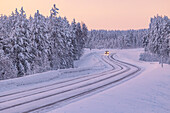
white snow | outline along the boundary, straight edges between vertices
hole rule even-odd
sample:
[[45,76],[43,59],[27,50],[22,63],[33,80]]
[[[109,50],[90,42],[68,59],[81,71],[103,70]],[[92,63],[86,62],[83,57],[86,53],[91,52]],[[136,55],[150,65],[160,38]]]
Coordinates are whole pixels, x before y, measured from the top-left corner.
[[[144,51],[142,50],[144,49],[129,49],[125,50],[109,50],[111,51],[115,53],[116,53],[116,58],[136,65],[145,68],[145,71],[136,77],[130,80],[102,92],[73,103],[67,105],[49,112],[50,113],[170,113],[170,65],[165,64],[163,68],[157,63],[151,63],[147,62],[139,61],[139,54]],[[98,50],[99,53],[105,50]]]
[[111,67],[102,60],[100,53],[97,54],[95,51],[90,51],[86,49],[84,55],[80,58],[82,59],[75,62],[75,69],[71,68],[69,69],[65,69],[50,71],[42,73],[40,73],[32,75],[26,76],[19,78],[12,79],[0,81],[0,92],[7,92],[14,89],[14,90],[18,89],[19,90],[27,88],[27,89],[35,87],[37,87],[37,85],[42,86],[46,85],[50,83],[50,84],[57,81],[63,81],[63,79],[66,80],[70,78],[82,76],[86,76],[87,75],[101,72],[105,70],[109,70]]
[[[104,91],[91,96],[89,96],[80,100],[61,107],[48,112],[49,113],[170,113],[170,65],[165,64],[163,68],[161,68],[161,65],[155,62],[147,62],[139,61],[139,55],[144,49],[133,49],[119,50],[107,49],[112,53],[116,53],[115,58],[141,67],[144,71],[137,76],[125,82]],[[0,90],[1,94],[8,92],[10,92],[27,88],[27,89],[50,84],[57,81],[61,81],[76,77],[85,76],[91,74],[102,72],[102,71],[111,69],[111,67],[103,61],[101,56],[104,55],[104,50],[96,50],[98,49],[91,50],[85,49],[85,53],[80,60],[75,62],[75,69],[68,69],[53,71],[46,72],[23,77],[19,78],[0,81]]]

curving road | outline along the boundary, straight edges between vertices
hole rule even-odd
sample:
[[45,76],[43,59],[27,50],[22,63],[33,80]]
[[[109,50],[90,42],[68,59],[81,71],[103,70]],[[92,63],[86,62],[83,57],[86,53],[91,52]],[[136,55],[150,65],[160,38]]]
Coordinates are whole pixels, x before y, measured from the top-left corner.
[[58,82],[51,84],[49,83],[48,85],[39,87],[38,86],[35,88],[22,90],[14,92],[9,92],[1,93],[0,96],[0,113],[4,113],[33,112],[44,112],[57,107],[62,106],[69,103],[77,100],[86,96],[88,96],[97,93],[121,83],[131,78],[136,74],[142,70],[138,67],[134,65],[121,61],[114,59],[114,54],[109,55],[111,56],[103,56],[102,58],[106,63],[112,67],[112,69],[96,74],[86,76],[74,78],[64,81]]

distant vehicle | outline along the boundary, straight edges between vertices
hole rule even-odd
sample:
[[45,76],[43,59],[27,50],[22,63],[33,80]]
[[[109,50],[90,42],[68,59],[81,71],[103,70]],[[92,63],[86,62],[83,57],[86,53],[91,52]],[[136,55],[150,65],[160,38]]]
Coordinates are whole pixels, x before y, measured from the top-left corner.
[[109,51],[105,51],[105,55],[109,55]]

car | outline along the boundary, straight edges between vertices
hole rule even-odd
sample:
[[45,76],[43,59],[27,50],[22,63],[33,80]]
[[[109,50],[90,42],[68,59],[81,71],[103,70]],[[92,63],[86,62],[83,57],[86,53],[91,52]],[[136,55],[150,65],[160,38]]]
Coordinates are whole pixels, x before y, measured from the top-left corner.
[[109,55],[109,51],[105,51],[105,55]]

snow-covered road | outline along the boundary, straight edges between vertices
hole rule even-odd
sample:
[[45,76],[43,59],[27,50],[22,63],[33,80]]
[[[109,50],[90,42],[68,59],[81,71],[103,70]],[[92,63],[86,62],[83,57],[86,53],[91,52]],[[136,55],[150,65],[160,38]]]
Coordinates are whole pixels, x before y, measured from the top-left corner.
[[67,104],[80,99],[97,93],[107,89],[123,82],[135,76],[139,73],[141,72],[141,68],[138,67],[129,63],[114,59],[114,53],[113,53],[109,56],[103,56],[101,57],[104,62],[112,68],[104,69],[103,70],[103,71],[96,73],[89,74],[85,76],[72,77],[67,79],[64,79],[59,81],[46,83],[45,85],[33,85],[33,87],[17,89],[10,90],[5,91],[0,94],[0,111],[1,113],[26,112],[45,112],[55,108],[60,107]]
[[[139,60],[139,54],[145,51],[142,49],[131,49],[121,50],[117,49],[119,50],[108,50],[115,53],[116,53],[115,58],[120,60],[123,61],[131,63],[141,67],[143,71],[137,76],[123,83],[104,91],[91,96],[87,98],[84,98],[80,100],[57,109],[51,111],[48,113],[170,113],[170,65],[166,64],[165,63],[163,69],[161,66],[158,62],[144,62]],[[102,52],[104,50],[94,50],[96,51],[100,51]]]
[[66,69],[46,72],[14,79],[5,80],[0,82],[0,113],[7,113],[30,112],[38,112],[61,113],[169,113],[170,111],[170,66],[165,64],[163,69],[159,64],[155,62],[147,62],[139,61],[139,54],[144,51],[141,49],[112,50],[108,50],[112,53],[108,56],[103,55],[105,50],[91,50],[86,49],[84,54],[79,61],[75,61],[75,69]]

